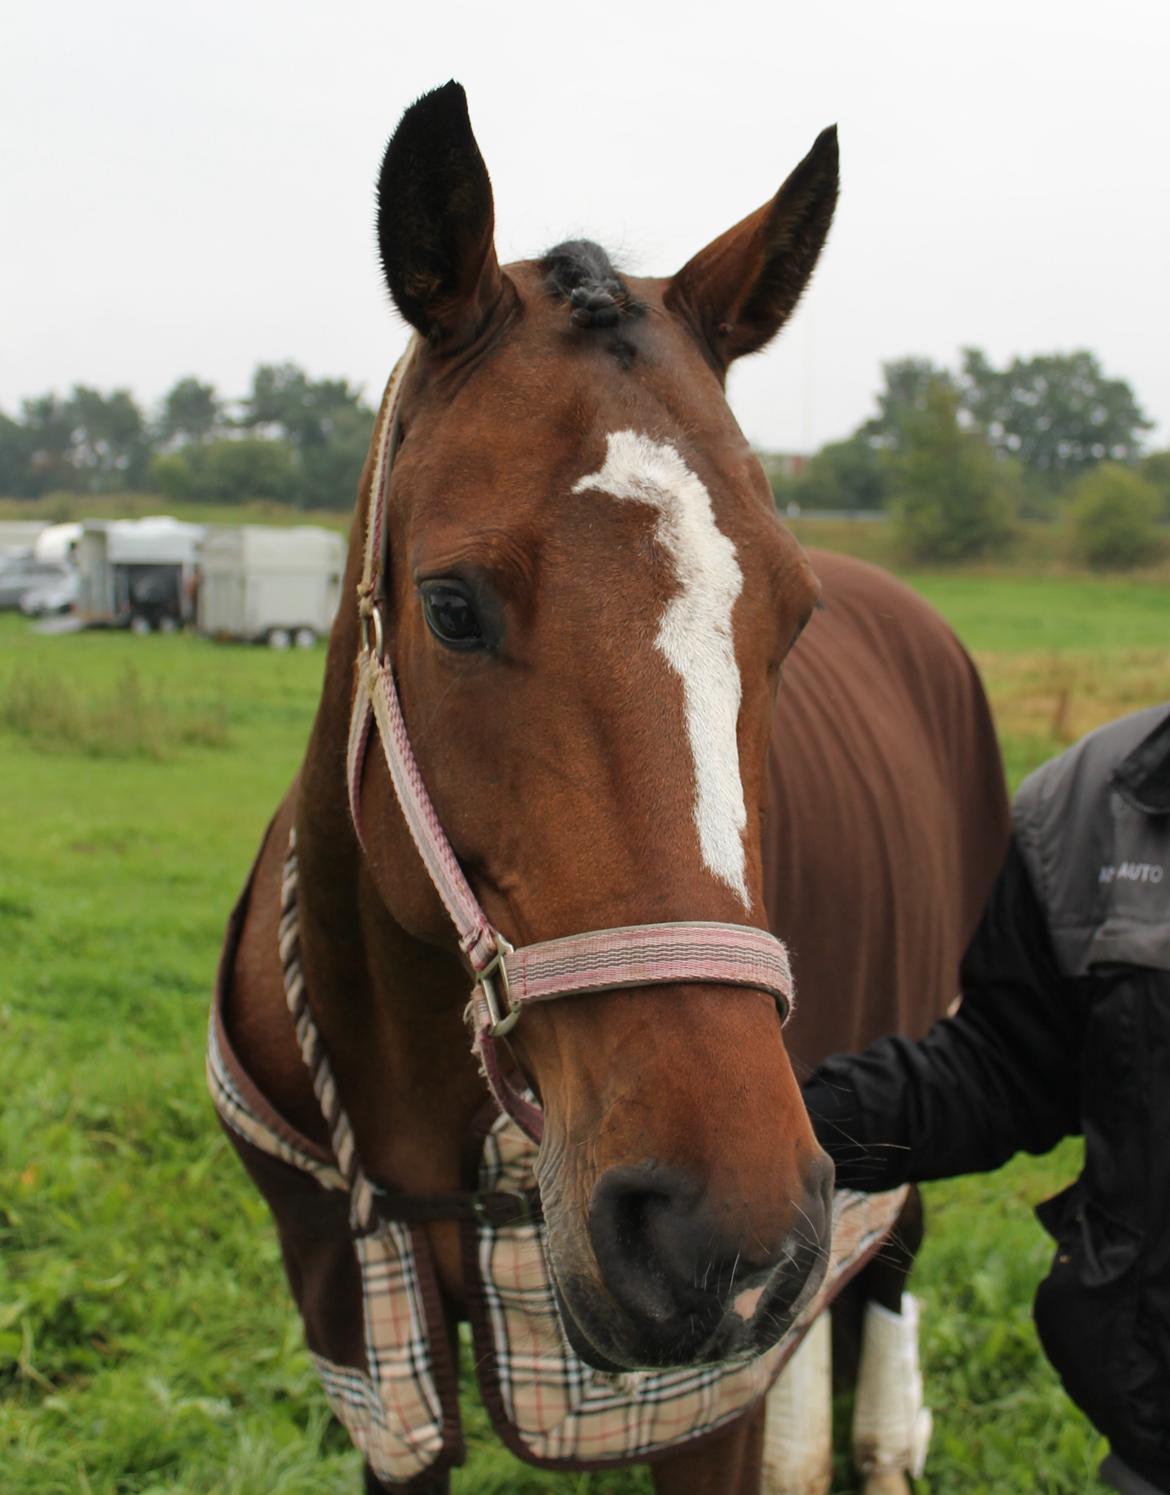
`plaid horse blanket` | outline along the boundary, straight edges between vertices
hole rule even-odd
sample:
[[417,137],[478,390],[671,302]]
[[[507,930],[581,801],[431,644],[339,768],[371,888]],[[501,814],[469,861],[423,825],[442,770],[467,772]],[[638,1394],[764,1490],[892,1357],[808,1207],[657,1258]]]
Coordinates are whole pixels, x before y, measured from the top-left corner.
[[[330,1152],[296,1132],[263,1096],[234,1053],[224,1019],[225,989],[249,889],[232,915],[211,1016],[207,1057],[207,1080],[220,1121],[275,1217],[290,1286],[304,1322],[308,1347],[328,1402],[381,1484],[401,1488],[463,1461],[455,1362],[424,1229],[379,1213],[379,1190],[366,1179],[304,995],[296,938],[296,851],[286,864],[281,946],[290,1011],[334,1141]],[[561,1331],[545,1249],[545,1228],[538,1209],[493,1210],[492,1201],[536,1199],[535,1145],[493,1107],[480,1128],[477,1188],[462,1224],[466,1296],[475,1368],[484,1402],[501,1440],[519,1457],[542,1468],[587,1470],[648,1461],[719,1430],[764,1395],[816,1316],[882,1245],[900,1209],[905,1190],[872,1196],[839,1190],[835,1200],[831,1260],[825,1280],[784,1339],[756,1358],[694,1368],[613,1375],[594,1370],[576,1356]]]

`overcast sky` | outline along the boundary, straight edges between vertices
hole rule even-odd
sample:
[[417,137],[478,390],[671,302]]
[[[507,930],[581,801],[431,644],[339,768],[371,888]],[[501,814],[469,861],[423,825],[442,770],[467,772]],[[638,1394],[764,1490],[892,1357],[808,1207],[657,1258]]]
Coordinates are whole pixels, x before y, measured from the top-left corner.
[[467,86],[474,128],[494,183],[501,259],[528,257],[570,234],[598,238],[631,272],[668,273],[772,193],[826,123],[840,124],[843,190],[837,220],[812,289],[773,347],[733,371],[730,398],[750,439],[767,447],[803,451],[850,432],[870,411],[883,360],[914,352],[953,364],[962,345],[981,345],[993,359],[1089,346],[1111,374],[1127,377],[1158,426],[1153,443],[1170,443],[1170,66],[1170,5],[1164,0],[949,3],[897,0],[746,4],[739,0],[596,6],[411,0],[204,0],[185,6],[169,0],[8,0],[0,30],[0,407],[13,414],[21,397],[84,382],[154,400],[180,375],[195,374],[238,397],[257,362],[292,359],[315,376],[348,376],[374,400],[406,335],[381,286],[373,238],[373,184],[383,146],[404,106],[450,76]]

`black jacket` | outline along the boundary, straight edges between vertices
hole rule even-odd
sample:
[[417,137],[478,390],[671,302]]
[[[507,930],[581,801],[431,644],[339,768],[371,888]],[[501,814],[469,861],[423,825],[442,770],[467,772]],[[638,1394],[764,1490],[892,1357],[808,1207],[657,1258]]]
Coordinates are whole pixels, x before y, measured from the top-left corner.
[[1170,713],[1165,706],[1134,714],[1091,735],[1024,781],[1013,807],[1014,838],[961,971],[962,1004],[918,1043],[892,1036],[859,1054],[833,1057],[816,1071],[803,1092],[820,1140],[834,1158],[840,1184],[872,1189],[996,1168],[1019,1150],[1042,1153],[1068,1134],[1085,1134],[1085,1166],[1080,1178],[1037,1212],[1058,1243],[1051,1272],[1038,1291],[1034,1310],[1041,1341],[1070,1393],[1129,1465],[1160,1488],[1170,1490]]

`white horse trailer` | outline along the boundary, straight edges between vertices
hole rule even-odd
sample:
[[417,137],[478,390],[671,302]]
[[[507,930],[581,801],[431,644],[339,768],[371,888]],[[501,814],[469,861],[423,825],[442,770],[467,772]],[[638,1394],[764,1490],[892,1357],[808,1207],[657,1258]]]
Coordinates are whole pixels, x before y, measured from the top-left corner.
[[157,515],[137,520],[85,521],[76,544],[75,558],[81,580],[77,611],[83,621],[93,625],[128,626],[140,633],[178,628],[192,617],[197,553],[205,527]]
[[285,528],[247,525],[209,528],[201,546],[196,625],[202,633],[224,638],[267,642],[274,647],[309,647],[329,631],[338,606],[345,563],[345,542],[341,534],[315,526]]
[[33,553],[37,560],[45,562],[68,562],[72,560],[74,549],[81,536],[83,525],[78,522],[65,522],[46,525],[38,536],[33,547]]
[[23,520],[0,520],[0,557],[9,556],[23,556],[35,553],[35,544],[39,537],[48,527],[47,521]]

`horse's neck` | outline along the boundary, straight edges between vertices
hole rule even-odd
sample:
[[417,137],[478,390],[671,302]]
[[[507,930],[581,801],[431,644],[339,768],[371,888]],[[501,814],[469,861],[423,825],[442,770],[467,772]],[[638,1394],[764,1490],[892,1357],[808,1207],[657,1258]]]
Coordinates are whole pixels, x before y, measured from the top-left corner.
[[[350,818],[344,769],[353,656],[343,627],[332,638],[325,683],[302,774],[296,815],[302,960],[309,999],[367,1170],[385,1184],[413,1191],[457,1187],[460,1151],[469,1120],[485,1096],[462,1017],[470,980],[455,956],[409,936],[389,911],[366,864]],[[381,808],[366,824],[365,835],[378,834],[380,847],[393,842],[405,894],[413,880],[427,877],[395,805],[379,792],[370,799]],[[372,743],[367,781],[381,769],[376,743]]]

